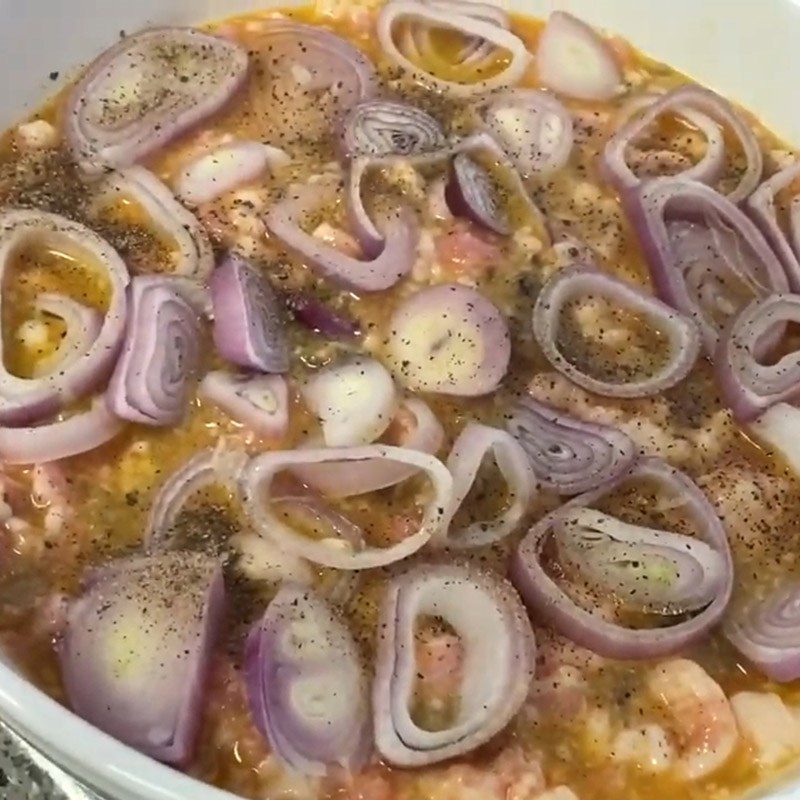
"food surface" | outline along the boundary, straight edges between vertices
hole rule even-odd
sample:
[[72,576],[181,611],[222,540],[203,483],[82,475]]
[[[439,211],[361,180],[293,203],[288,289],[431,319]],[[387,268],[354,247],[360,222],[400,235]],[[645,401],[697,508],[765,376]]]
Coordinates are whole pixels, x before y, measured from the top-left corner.
[[800,160],[747,111],[564,12],[537,21],[473,0],[318,1],[314,7],[264,11],[192,29],[161,27],[123,36],[36,114],[0,139],[0,642],[35,684],[91,723],[154,759],[251,800],[717,800],[767,782],[800,757],[800,407]]

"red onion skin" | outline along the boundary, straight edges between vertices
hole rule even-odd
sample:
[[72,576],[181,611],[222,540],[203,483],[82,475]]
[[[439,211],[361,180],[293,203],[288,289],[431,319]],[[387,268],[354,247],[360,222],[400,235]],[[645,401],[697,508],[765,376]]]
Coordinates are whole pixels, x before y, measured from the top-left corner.
[[656,458],[642,458],[635,464],[630,473],[614,483],[570,500],[562,509],[591,507],[599,500],[634,477],[653,479],[672,488],[693,508],[695,516],[705,522],[707,543],[719,551],[725,561],[726,577],[721,591],[709,606],[698,615],[668,628],[630,629],[610,622],[575,605],[547,574],[540,563],[540,549],[552,521],[559,513],[559,509],[535,525],[517,549],[511,564],[511,579],[532,612],[576,644],[609,658],[628,660],[661,657],[679,652],[688,646],[702,639],[724,616],[732,594],[734,577],[733,561],[724,527],[706,498],[690,478]]
[[322,336],[335,340],[351,340],[357,338],[361,332],[358,324],[335,311],[309,293],[295,292],[285,296],[286,305],[296,320],[314,332]]

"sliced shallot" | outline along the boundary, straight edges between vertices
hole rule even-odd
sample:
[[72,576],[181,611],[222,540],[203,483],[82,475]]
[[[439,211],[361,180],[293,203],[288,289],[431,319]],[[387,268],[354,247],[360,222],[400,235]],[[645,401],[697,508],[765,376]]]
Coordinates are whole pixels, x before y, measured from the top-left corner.
[[447,461],[447,466],[453,477],[453,496],[450,512],[451,518],[461,508],[476,480],[482,463],[489,457],[493,459],[508,488],[506,507],[492,520],[473,520],[462,529],[453,530],[453,524],[439,543],[456,548],[467,548],[487,545],[504,538],[513,532],[524,518],[537,491],[536,478],[525,452],[515,438],[505,431],[470,421],[455,440]]
[[152,757],[170,764],[185,765],[193,754],[202,716],[203,700],[211,663],[212,649],[221,631],[225,607],[225,590],[220,563],[204,555],[176,552],[152,556],[132,557],[92,571],[87,578],[83,595],[69,603],[65,633],[58,649],[68,702],[76,713],[105,732]]
[[96,59],[71,93],[65,116],[66,134],[74,157],[85,171],[97,174],[108,168],[127,167],[152,153],[219,110],[245,82],[248,69],[248,56],[245,49],[231,41],[188,28],[163,28],[151,29],[123,39]]
[[388,356],[396,377],[410,389],[460,396],[480,396],[494,391],[506,374],[510,358],[510,337],[507,325],[499,310],[476,289],[456,284],[443,284],[420,290],[403,302],[395,311],[389,323]]
[[[130,279],[126,266],[115,250],[104,240],[85,226],[54,214],[31,210],[14,210],[0,215],[0,284],[7,279],[7,272],[16,254],[30,246],[42,246],[72,255],[78,264],[86,263],[87,269],[97,270],[100,276],[108,282],[110,296],[102,325],[91,343],[81,353],[74,353],[70,363],[58,366],[50,374],[31,379],[21,378],[10,373],[5,366],[2,336],[0,336],[0,424],[17,426],[39,421],[54,414],[66,403],[84,396],[102,384],[112,369],[121,345],[126,323],[127,308],[126,287]],[[4,298],[0,290],[0,305]]]
[[588,24],[566,12],[556,11],[551,14],[537,43],[536,62],[539,79],[548,88],[576,99],[601,101],[613,99],[622,86],[622,72],[608,43]]
[[360,327],[355,321],[336,311],[313,295],[306,292],[294,292],[284,297],[286,306],[296,320],[314,332],[333,340],[352,340],[360,335]]
[[630,468],[636,458],[637,450],[635,443],[621,430],[599,423],[585,422],[526,396],[512,408],[506,424],[509,431],[520,443],[528,456],[537,480],[543,488],[565,495],[572,495],[589,491],[616,480]]
[[287,433],[289,419],[289,394],[286,379],[279,375],[238,374],[220,370],[209,372],[201,381],[198,388],[199,395],[217,406],[224,412],[243,425],[261,435],[273,439],[281,438]]
[[[246,508],[255,527],[262,536],[272,540],[281,548],[323,566],[348,570],[370,569],[399,561],[418,551],[447,523],[446,511],[451,507],[452,479],[446,467],[433,456],[409,449],[379,445],[371,446],[267,452],[252,460],[244,478]],[[374,547],[362,540],[354,544],[346,539],[333,537],[313,538],[303,535],[278,514],[272,506],[276,502],[272,486],[278,473],[299,466],[340,462],[340,469],[347,469],[348,465],[375,459],[387,460],[414,467],[428,476],[431,486],[417,530],[396,543],[385,547]]]
[[[293,473],[307,485],[329,497],[343,498],[391,487],[419,472],[417,467],[381,459],[348,463],[344,468],[338,463],[326,463],[303,465],[292,469]],[[392,439],[391,444],[404,448],[435,455],[443,445],[445,437],[443,427],[428,405],[416,398],[406,398],[399,406],[392,425],[397,424],[402,428],[396,441]]]
[[[747,201],[749,211],[783,263],[792,292],[800,292],[800,188],[800,159],[764,181],[752,194]],[[785,231],[779,219],[778,208],[783,205],[788,206],[788,226]],[[779,193],[788,190],[791,196],[782,201],[778,197]]]
[[190,206],[194,206],[213,201],[226,193],[253,182],[266,172],[285,165],[290,161],[289,155],[281,149],[255,141],[235,141],[220,146],[216,149],[197,158],[185,166],[177,177],[175,185],[176,193],[180,200]]
[[47,357],[38,359],[33,371],[33,378],[40,378],[50,374],[57,369],[64,370],[88,352],[98,337],[102,328],[103,316],[99,311],[80,303],[66,295],[55,293],[41,293],[35,298],[33,304],[34,310],[49,316],[59,318],[64,322],[65,332],[57,348]]
[[[700,86],[693,85],[680,87],[668,93],[645,108],[617,131],[607,144],[603,157],[603,166],[607,178],[620,192],[639,186],[640,180],[627,164],[626,156],[628,148],[663,114],[675,113],[692,121],[685,113],[687,109],[700,112],[733,132],[740,143],[748,164],[737,185],[727,196],[732,203],[737,203],[749,196],[759,183],[763,168],[763,159],[760,146],[752,128],[729,102],[715,93]],[[715,139],[708,141],[712,159],[702,161],[678,177],[713,183],[719,176],[719,147]]]
[[200,331],[198,310],[181,293],[181,284],[168,277],[138,276],[132,281],[130,302],[131,306],[124,346],[110,381],[107,396],[109,407],[119,418],[152,426],[169,426],[179,422],[186,411],[190,386],[199,365],[200,349]]
[[663,615],[678,615],[697,611],[709,605],[723,588],[726,570],[723,556],[704,541],[689,536],[627,523],[595,509],[581,507],[563,511],[553,522],[551,529],[563,568],[577,571],[593,592],[615,596],[626,607],[641,611]]
[[800,585],[793,580],[779,585],[761,597],[752,597],[730,615],[724,626],[727,637],[738,650],[770,679],[782,683],[793,681],[800,677]]
[[[460,14],[451,6],[444,7],[415,0],[389,0],[379,12],[377,34],[384,54],[397,65],[414,77],[421,78],[432,87],[443,90],[455,97],[467,97],[516,84],[522,77],[529,64],[531,57],[522,40],[505,28],[486,19],[469,15],[468,3],[460,7]],[[417,22],[434,27],[454,30],[468,37],[478,37],[509,53],[508,64],[500,71],[488,78],[470,83],[462,83],[441,79],[417,66],[400,50],[395,42],[395,26],[401,21]]]
[[692,317],[701,329],[706,353],[712,356],[716,348],[720,332],[728,319],[752,299],[787,290],[788,284],[781,264],[754,223],[729,200],[703,184],[678,178],[658,178],[647,182],[626,197],[627,210],[639,237],[658,295],[675,308]]
[[284,331],[280,304],[265,276],[244,259],[236,254],[229,254],[212,274],[210,284],[214,318],[213,335],[216,348],[224,358],[241,367],[269,373],[285,373],[289,367],[289,356],[288,345]]
[[[693,368],[699,352],[700,338],[697,327],[693,322],[659,300],[644,293],[641,288],[595,268],[579,265],[558,271],[544,287],[537,298],[533,314],[533,333],[545,356],[554,368],[578,385],[596,394],[613,397],[644,397],[659,393],[683,380]],[[585,296],[604,297],[644,318],[667,339],[668,359],[654,374],[624,382],[615,382],[594,377],[569,361],[561,352],[558,345],[560,321],[563,309],[573,300]]]
[[[420,565],[391,580],[386,588],[381,610],[373,698],[375,741],[380,754],[391,764],[403,767],[418,767],[439,762],[471,752],[500,732],[518,711],[526,697],[535,667],[535,640],[529,619],[513,587],[497,575],[460,565]],[[458,704],[454,721],[439,730],[429,730],[416,723],[411,712],[418,675],[415,653],[418,620],[422,617],[440,618],[453,629],[465,648],[463,677],[458,688]]]
[[409,272],[417,256],[418,224],[410,209],[401,208],[377,225],[381,232],[382,250],[371,260],[363,261],[344,254],[303,230],[299,224],[303,216],[312,213],[322,205],[335,200],[336,186],[329,182],[321,184],[309,184],[296,189],[286,199],[272,207],[266,218],[266,223],[270,231],[324,276],[350,289],[368,292],[381,291],[392,287]]
[[61,420],[32,427],[10,428],[0,427],[0,461],[6,464],[41,464],[59,460],[91,451],[113,439],[124,427],[124,423],[109,411],[104,398],[94,399],[91,407],[85,411],[79,411]]
[[800,397],[800,353],[796,350],[781,356],[774,365],[759,362],[765,336],[777,327],[782,330],[785,323],[800,323],[800,295],[788,294],[777,294],[752,302],[735,317],[721,337],[715,360],[716,373],[723,401],[740,421],[750,421],[778,402],[787,402]]
[[460,153],[453,160],[450,179],[445,187],[445,197],[448,207],[453,214],[467,218],[479,225],[501,235],[508,235],[511,230],[507,214],[501,206],[498,194],[488,173],[466,154]]
[[340,766],[349,771],[362,769],[371,754],[372,745],[369,715],[369,694],[367,680],[353,636],[332,608],[320,597],[304,586],[288,583],[283,585],[249,635],[245,655],[245,678],[251,713],[256,727],[268,739],[273,750],[292,770],[309,775],[325,775],[330,766]]
[[569,110],[554,96],[546,92],[530,89],[513,89],[493,95],[481,114],[485,129],[499,144],[522,175],[526,178],[535,175],[552,173],[564,167],[568,161],[574,144],[573,120]]
[[[661,657],[677,652],[705,636],[723,617],[731,597],[733,582],[733,564],[725,528],[704,494],[687,475],[654,458],[643,458],[636,463],[631,471],[613,483],[575,498],[535,525],[519,546],[512,562],[512,580],[533,612],[570,640],[603,656],[620,659],[643,659]],[[591,508],[611,492],[628,486],[632,480],[645,481],[648,500],[656,487],[669,493],[669,500],[684,512],[684,518],[694,524],[697,539],[710,547],[722,560],[722,575],[718,589],[710,603],[696,614],[664,627],[632,628],[589,611],[576,603],[556,582],[542,564],[543,551],[555,528],[578,509]],[[665,574],[658,571],[647,580],[664,580]]]
[[399,401],[397,389],[388,370],[377,360],[366,357],[358,357],[338,364],[329,365],[311,374],[299,387],[306,404],[319,420],[325,445],[329,447],[340,447],[370,444],[383,433],[392,421]]
[[248,460],[244,451],[217,446],[197,453],[169,476],[158,492],[152,504],[144,536],[145,546],[149,552],[172,550],[177,548],[175,523],[188,500],[200,490],[215,485],[223,486],[234,497],[239,498],[239,482]]

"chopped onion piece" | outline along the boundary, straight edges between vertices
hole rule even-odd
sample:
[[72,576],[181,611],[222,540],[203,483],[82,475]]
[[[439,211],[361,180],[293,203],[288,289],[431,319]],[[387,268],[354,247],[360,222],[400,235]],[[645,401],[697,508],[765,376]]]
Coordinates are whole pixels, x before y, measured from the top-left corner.
[[0,461],[6,464],[42,464],[67,458],[93,450],[114,438],[123,428],[125,424],[108,410],[105,399],[101,397],[95,400],[89,410],[78,412],[60,421],[42,424],[35,427],[15,428],[0,428]]
[[210,401],[235,420],[261,435],[275,439],[283,437],[287,432],[289,421],[289,393],[285,377],[277,375],[250,375],[236,374],[225,371],[212,371],[205,376],[198,387],[200,396]]
[[110,381],[107,396],[109,407],[119,418],[154,426],[170,426],[181,420],[187,408],[190,385],[199,365],[200,351],[199,313],[181,292],[181,285],[176,279],[154,276],[137,276],[132,282],[130,315],[123,350]]
[[349,340],[358,337],[360,333],[360,327],[356,322],[337,312],[309,293],[301,292],[294,292],[285,297],[286,305],[296,320],[319,335],[335,340]]
[[256,727],[268,739],[273,750],[292,770],[311,775],[325,775],[330,766],[338,765],[350,771],[362,768],[371,754],[368,684],[358,649],[351,633],[326,602],[304,586],[290,583],[282,587],[248,637],[245,659],[245,677],[250,708]]
[[[296,466],[292,471],[304,483],[327,496],[343,498],[391,487],[419,472],[417,467],[381,459],[352,462],[344,467],[336,462]],[[404,448],[435,455],[443,445],[445,436],[442,425],[426,403],[416,398],[407,398],[401,402],[393,421],[403,426],[400,437],[391,443]],[[405,418],[411,417],[410,425],[406,427]]]
[[176,193],[182,202],[192,206],[214,201],[226,193],[253,182],[266,172],[284,166],[290,162],[290,157],[286,152],[279,148],[253,141],[233,141],[195,159],[182,169],[177,178],[175,185]]
[[487,172],[466,154],[460,153],[453,160],[450,180],[445,189],[445,199],[450,210],[458,216],[466,217],[481,226],[501,235],[508,235],[511,231],[507,214],[501,207],[497,192]]
[[[460,565],[421,565],[391,580],[386,589],[381,609],[375,679],[373,686],[373,721],[377,748],[387,762],[402,767],[420,767],[469,753],[488,741],[506,726],[524,702],[535,668],[535,640],[529,619],[513,587],[499,576]],[[458,688],[458,708],[454,722],[440,730],[429,730],[418,725],[412,717],[411,708],[418,672],[415,655],[415,641],[419,617],[439,617],[456,632],[465,648],[463,680]]]
[[217,350],[224,358],[241,367],[269,373],[285,373],[289,367],[288,343],[283,328],[280,304],[265,276],[237,254],[229,254],[211,275],[211,295],[214,314],[213,336]]
[[796,680],[800,675],[800,584],[793,581],[779,585],[762,597],[750,597],[743,606],[730,615],[725,625],[725,633],[735,647],[771,680],[784,683]]
[[[383,53],[396,64],[415,77],[456,97],[466,97],[513,85],[519,81],[527,68],[531,57],[522,40],[514,34],[491,21],[470,16],[468,7],[463,8],[461,13],[455,13],[452,7],[443,7],[414,0],[389,0],[379,12],[377,33]],[[510,53],[508,65],[498,73],[489,78],[472,83],[461,83],[440,79],[430,73],[422,72],[395,44],[394,29],[399,20],[419,22],[430,26],[454,30],[467,36],[478,37]]]
[[[656,458],[641,458],[632,470],[617,481],[575,498],[536,524],[519,546],[513,560],[511,570],[512,579],[528,606],[544,621],[573,642],[609,658],[622,659],[650,659],[672,654],[703,638],[723,617],[731,597],[733,585],[733,564],[725,528],[704,494],[688,476]],[[632,480],[645,481],[648,500],[659,489],[669,492],[669,501],[682,510],[684,518],[696,526],[696,537],[711,548],[722,560],[722,578],[717,592],[709,604],[698,613],[666,627],[631,628],[584,609],[565,593],[542,564],[543,549],[558,525],[577,509],[591,508],[610,493],[628,486]]]
[[221,631],[225,604],[225,590],[220,563],[203,555],[177,552],[117,561],[90,574],[84,594],[69,604],[65,634],[58,649],[68,701],[75,712],[103,731],[154,758],[170,764],[186,765],[193,755],[201,721],[203,700],[215,641]]
[[380,362],[366,357],[360,357],[338,364],[329,365],[313,373],[301,384],[300,388],[304,401],[320,422],[325,445],[329,447],[339,447],[369,444],[379,437],[391,423],[398,405],[398,393],[392,377]]
[[497,308],[477,290],[457,284],[443,284],[421,290],[403,302],[394,313],[389,324],[388,357],[395,376],[410,389],[460,396],[480,396],[494,391],[506,374],[510,358],[510,337],[507,324]]
[[147,156],[218,111],[245,82],[248,70],[248,53],[237,43],[189,28],[160,27],[125,37],[93,62],[71,93],[65,113],[65,130],[73,156],[85,171],[97,174],[109,168],[127,167]]
[[[598,269],[579,265],[561,270],[550,279],[537,298],[533,314],[533,333],[546,357],[553,367],[580,386],[596,394],[614,397],[642,397],[654,395],[678,383],[685,378],[694,366],[699,352],[700,338],[698,330],[692,321],[682,316],[658,299],[645,294],[640,287],[628,283]],[[607,298],[645,318],[666,337],[669,357],[666,363],[651,376],[620,383],[595,378],[568,361],[558,348],[558,336],[560,320],[564,306],[578,297],[589,295]]]
[[595,489],[622,476],[632,466],[637,454],[636,444],[625,433],[613,427],[597,423],[585,422],[536,401],[526,396],[514,406],[506,423],[509,431],[521,444],[529,459],[536,477],[542,487],[565,495],[573,495]]
[[555,11],[550,16],[537,44],[536,61],[539,79],[548,88],[576,99],[601,101],[612,99],[622,87],[622,73],[611,49],[605,40],[588,24],[566,12]]
[[537,491],[536,479],[525,452],[517,441],[508,432],[470,421],[455,441],[446,464],[453,477],[453,498],[450,512],[451,518],[463,504],[475,482],[481,465],[489,455],[494,460],[508,488],[509,493],[507,507],[491,520],[475,520],[461,530],[452,531],[453,526],[439,542],[450,547],[467,548],[490,544],[506,537],[516,529],[528,511]]
[[[110,295],[102,326],[89,347],[79,354],[68,364],[45,376],[30,379],[14,376],[5,367],[3,338],[0,333],[0,424],[17,426],[40,421],[54,414],[67,403],[86,395],[101,385],[112,369],[121,345],[126,323],[127,307],[126,288],[130,279],[125,263],[109,244],[85,226],[54,214],[31,210],[13,210],[0,215],[0,286],[15,255],[31,245],[38,245],[72,255],[78,263],[99,274],[108,281]],[[0,290],[0,306],[4,297]]]
[[[282,548],[323,566],[348,570],[370,569],[399,561],[418,551],[447,523],[446,514],[451,505],[452,479],[446,467],[433,456],[408,449],[379,445],[373,446],[299,450],[265,453],[252,460],[244,479],[246,508],[255,527],[261,535],[274,541]],[[426,503],[418,529],[398,543],[383,548],[366,546],[357,549],[348,541],[337,538],[314,539],[300,533],[277,514],[272,507],[275,501],[272,488],[276,475],[284,470],[293,470],[296,466],[341,462],[341,469],[347,469],[347,463],[358,463],[371,459],[383,459],[412,466],[426,473],[431,483],[430,499]]]

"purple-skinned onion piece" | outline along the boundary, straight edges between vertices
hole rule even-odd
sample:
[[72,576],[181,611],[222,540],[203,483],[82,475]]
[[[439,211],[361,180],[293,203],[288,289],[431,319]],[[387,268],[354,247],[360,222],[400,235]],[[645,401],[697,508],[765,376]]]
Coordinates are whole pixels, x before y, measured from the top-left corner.
[[284,299],[287,307],[296,320],[317,334],[337,341],[354,339],[361,334],[361,329],[357,322],[336,311],[310,293],[297,291],[286,295]]
[[367,678],[353,636],[331,607],[320,597],[304,586],[286,582],[282,587],[248,637],[245,656],[245,675],[249,704],[254,723],[282,761],[295,771],[309,775],[325,775],[330,767],[338,766],[352,772],[364,767],[372,751]]
[[243,368],[268,373],[283,373],[289,369],[289,350],[283,324],[281,305],[265,276],[243,258],[235,254],[229,254],[211,276],[211,294],[214,313],[213,337],[217,351],[227,360]]
[[175,552],[154,556],[132,557],[95,570],[89,575],[83,594],[69,603],[65,633],[58,647],[65,689],[70,706],[79,715],[108,734],[158,760],[178,766],[186,765],[193,755],[199,731],[212,651],[221,629],[225,608],[225,590],[220,563],[204,555]]
[[456,156],[452,163],[450,178],[445,189],[445,199],[450,210],[457,216],[466,217],[478,225],[501,235],[508,235],[511,230],[507,214],[501,207],[498,194],[488,173],[468,155],[461,153]]

